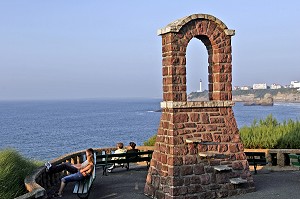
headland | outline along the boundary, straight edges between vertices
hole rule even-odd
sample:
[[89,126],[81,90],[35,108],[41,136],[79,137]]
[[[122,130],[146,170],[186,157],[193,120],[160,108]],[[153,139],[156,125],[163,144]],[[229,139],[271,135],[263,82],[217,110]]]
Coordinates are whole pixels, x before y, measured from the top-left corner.
[[[270,102],[270,98],[271,99],[275,102],[297,103],[300,103],[300,91],[295,88],[282,88],[278,89],[261,89],[239,90],[233,90],[232,93],[232,100],[235,102],[242,102],[249,103],[249,104],[258,102],[263,101]],[[188,98],[192,101],[207,101],[208,99],[208,91],[206,90],[202,92],[193,92],[189,94]]]

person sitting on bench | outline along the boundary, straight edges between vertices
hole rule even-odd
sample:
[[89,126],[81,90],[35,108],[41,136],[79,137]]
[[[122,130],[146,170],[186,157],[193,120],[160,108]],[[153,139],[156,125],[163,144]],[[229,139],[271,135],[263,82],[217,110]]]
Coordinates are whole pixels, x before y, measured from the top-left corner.
[[94,162],[94,151],[91,147],[85,151],[87,159],[86,161],[85,161],[81,164],[72,164],[68,162],[66,163],[62,163],[58,165],[53,165],[53,166],[48,162],[45,164],[46,168],[46,172],[50,174],[61,172],[65,170],[71,173],[71,174],[66,176],[61,179],[61,184],[58,192],[53,196],[58,197],[62,197],[62,194],[63,190],[67,183],[75,181],[80,181],[91,174],[93,170]]
[[[136,147],[136,144],[133,142],[130,142],[129,144],[131,148],[132,149],[127,150],[127,153],[136,153],[140,151],[134,147]],[[129,156],[130,161],[132,159],[136,159],[140,156],[137,155],[133,155],[135,156]]]
[[[117,148],[119,148],[115,151],[115,155],[116,154],[126,153],[126,149],[122,148],[124,147],[124,144],[122,143],[117,143]],[[111,172],[116,166],[114,163],[112,166],[108,168],[108,172]],[[112,160],[124,159],[126,157],[113,157]],[[123,166],[125,165],[120,165]]]

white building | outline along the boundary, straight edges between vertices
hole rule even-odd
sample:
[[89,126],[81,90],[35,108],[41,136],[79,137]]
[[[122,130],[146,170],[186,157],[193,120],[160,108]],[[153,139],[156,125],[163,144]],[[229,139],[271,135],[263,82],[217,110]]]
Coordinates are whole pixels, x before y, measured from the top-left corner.
[[249,86],[242,86],[241,85],[240,90],[250,90],[252,88]]
[[291,81],[291,88],[300,88],[300,82],[298,81]]
[[282,88],[282,86],[278,84],[273,83],[270,87],[270,89],[278,89]]
[[267,84],[265,83],[262,83],[258,84],[253,84],[253,89],[267,89]]

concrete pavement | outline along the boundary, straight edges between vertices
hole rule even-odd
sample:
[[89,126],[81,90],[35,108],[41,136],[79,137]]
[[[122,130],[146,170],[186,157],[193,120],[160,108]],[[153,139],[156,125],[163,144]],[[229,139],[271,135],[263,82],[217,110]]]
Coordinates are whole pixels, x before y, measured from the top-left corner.
[[[97,169],[97,176],[92,188],[89,199],[149,199],[143,192],[147,172],[147,168],[144,166],[132,165],[129,171],[123,168],[116,168],[112,173],[108,173],[108,176],[102,176],[102,169]],[[300,171],[278,171],[274,172],[261,170],[255,175],[253,175],[257,192],[254,192],[238,196],[228,197],[228,199],[267,199],[300,199],[299,189],[300,191]],[[65,190],[63,198],[68,199],[72,199],[77,198],[76,194],[72,194],[73,183],[70,183]]]

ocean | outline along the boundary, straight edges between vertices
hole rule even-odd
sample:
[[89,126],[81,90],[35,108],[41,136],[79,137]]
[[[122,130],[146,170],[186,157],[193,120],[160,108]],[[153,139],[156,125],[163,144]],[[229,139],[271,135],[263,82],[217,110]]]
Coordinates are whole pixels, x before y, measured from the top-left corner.
[[[143,145],[144,141],[156,134],[160,119],[161,113],[156,111],[160,109],[160,99],[111,99],[109,100],[89,100],[33,101],[0,101],[0,149],[10,148],[14,148],[27,158],[44,161],[53,159],[67,153],[85,149],[90,147],[97,148],[114,146],[118,142],[123,142],[126,146],[131,141],[135,142],[139,145]],[[299,119],[300,111],[300,103],[275,103],[274,106],[245,106],[241,103],[236,103],[234,107],[234,113],[238,126],[251,125],[254,119],[264,119],[267,115],[271,114],[280,122],[290,119],[295,120]]]

